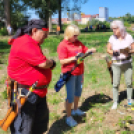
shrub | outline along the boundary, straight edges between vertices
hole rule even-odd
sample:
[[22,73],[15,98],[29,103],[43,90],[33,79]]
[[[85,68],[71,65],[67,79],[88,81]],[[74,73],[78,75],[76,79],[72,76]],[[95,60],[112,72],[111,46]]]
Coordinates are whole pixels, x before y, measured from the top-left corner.
[[2,36],[7,35],[8,35],[7,29],[5,28],[1,28],[0,31],[0,35],[4,35]]
[[7,91],[6,90],[1,93],[1,94],[3,98],[3,99],[7,99]]
[[130,27],[131,26],[126,20],[124,23],[125,28],[126,27]]

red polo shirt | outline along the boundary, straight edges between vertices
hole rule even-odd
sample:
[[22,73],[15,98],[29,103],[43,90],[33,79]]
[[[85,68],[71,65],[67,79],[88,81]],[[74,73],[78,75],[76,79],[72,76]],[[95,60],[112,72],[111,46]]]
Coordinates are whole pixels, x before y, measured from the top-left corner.
[[[64,39],[59,45],[57,50],[59,57],[60,60],[66,59],[77,55],[77,53],[87,53],[85,52],[89,49],[85,46],[79,41],[78,40],[75,42],[74,43],[70,42],[69,41]],[[84,73],[84,63],[82,63],[78,65],[72,73],[74,75],[80,75]],[[62,65],[62,67],[61,65],[62,73],[64,73],[71,70],[71,69],[75,64],[75,62],[73,62],[71,63]]]
[[[11,78],[15,80],[19,83],[24,85],[28,85],[30,86],[36,81],[38,81],[38,85],[36,86],[46,85],[50,83],[51,79],[51,70],[49,69],[43,69],[36,66],[46,61],[46,57],[44,56],[40,47],[39,43],[34,40],[28,35],[24,35],[16,39],[12,42],[12,46],[10,52],[8,66],[8,74]],[[47,89],[37,89],[33,91],[35,93],[41,97],[43,97],[46,95],[47,91]]]

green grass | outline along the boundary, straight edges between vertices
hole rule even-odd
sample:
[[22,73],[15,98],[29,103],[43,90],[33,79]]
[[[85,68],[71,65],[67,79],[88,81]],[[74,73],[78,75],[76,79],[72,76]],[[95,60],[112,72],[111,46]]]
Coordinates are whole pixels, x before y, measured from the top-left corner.
[[[50,126],[49,131],[52,130],[58,132],[57,134],[92,134],[115,134],[118,130],[111,125],[108,129],[108,127],[104,127],[107,125],[105,121],[106,121],[106,114],[107,112],[108,114],[112,104],[111,97],[112,87],[109,72],[108,72],[106,63],[105,59],[101,56],[106,53],[106,45],[109,38],[112,33],[110,32],[101,32],[99,33],[95,32],[91,32],[93,33],[82,34],[79,36],[79,40],[89,48],[95,47],[97,49],[97,53],[92,55],[85,59],[85,68],[84,79],[83,92],[80,101],[81,102],[80,107],[81,110],[86,111],[86,117],[83,118],[84,122],[84,123],[80,122],[75,128],[68,128],[66,124],[65,123],[65,119],[66,113],[61,110],[64,109],[64,103],[66,96],[65,86],[59,91],[61,92],[56,93],[54,89],[54,86],[56,82],[59,78],[61,71],[61,67],[60,63],[58,59],[57,51],[57,47],[59,44],[63,39],[63,35],[57,36],[51,36],[47,39],[45,41],[42,46],[42,49],[45,50],[44,53],[49,59],[55,59],[57,64],[56,68],[52,71],[53,77],[52,75],[52,80],[49,86],[47,98],[50,109]],[[0,44],[5,45],[5,46],[0,47],[0,56],[3,58],[0,58],[0,64],[4,64],[7,65],[7,61],[9,52],[10,50],[10,46],[7,46],[6,40],[0,40]],[[117,126],[119,127],[119,131],[121,134],[129,132],[120,127],[118,123],[120,123],[120,117],[117,123],[116,121]],[[0,78],[0,86],[5,84],[4,83],[5,77]],[[121,81],[121,85],[125,90],[124,85],[124,78],[122,75]],[[0,106],[2,106],[2,102],[5,100],[0,95]],[[0,134],[10,134],[5,132],[4,132],[0,130]],[[125,117],[121,119],[123,119],[128,120],[126,119],[130,116],[129,114]],[[4,68],[0,68],[1,71]],[[116,114],[112,116],[117,116],[117,114]],[[134,32],[132,35],[134,36]]]

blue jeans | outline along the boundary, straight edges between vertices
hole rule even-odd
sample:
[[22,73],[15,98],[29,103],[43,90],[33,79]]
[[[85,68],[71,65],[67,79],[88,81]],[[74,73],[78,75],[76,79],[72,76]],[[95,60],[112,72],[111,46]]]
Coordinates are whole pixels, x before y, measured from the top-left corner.
[[67,97],[66,100],[68,100],[69,104],[70,103],[74,102],[74,96],[79,97],[81,96],[83,83],[83,73],[82,75],[78,75],[76,76],[72,75],[70,79],[67,81],[66,86]]

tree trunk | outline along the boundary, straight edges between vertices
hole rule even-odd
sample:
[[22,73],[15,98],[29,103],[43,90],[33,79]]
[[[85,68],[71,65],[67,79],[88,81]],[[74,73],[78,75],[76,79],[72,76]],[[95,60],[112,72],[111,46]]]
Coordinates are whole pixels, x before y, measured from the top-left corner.
[[4,0],[4,10],[5,20],[6,26],[9,25],[11,25],[11,19],[10,15],[11,17],[10,12],[10,0]]
[[49,32],[52,32],[52,17],[50,13],[49,18]]
[[58,21],[60,28],[60,30],[62,30],[62,26],[61,19],[61,0],[59,0],[59,12],[58,10],[59,14],[58,20],[60,21]]

